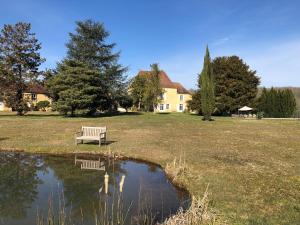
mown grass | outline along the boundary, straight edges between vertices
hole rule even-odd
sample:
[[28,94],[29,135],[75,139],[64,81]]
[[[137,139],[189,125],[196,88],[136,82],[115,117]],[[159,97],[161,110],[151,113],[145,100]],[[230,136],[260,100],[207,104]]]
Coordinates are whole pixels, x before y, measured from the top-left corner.
[[[63,153],[76,151],[87,152],[105,152],[110,151],[133,157],[147,160],[161,164],[163,167],[183,155],[188,168],[188,173],[184,173],[177,179],[195,196],[202,196],[209,182],[211,205],[221,217],[231,224],[299,224],[300,218],[300,121],[294,120],[248,120],[225,118],[218,118],[213,122],[203,122],[198,116],[186,114],[158,114],[148,113],[139,115],[131,114],[108,117],[88,118],[66,118],[53,114],[35,114],[22,117],[1,113],[0,118],[0,149],[17,149],[35,152]],[[108,139],[113,143],[99,148],[97,144],[74,145],[74,133],[80,129],[81,125],[101,126],[105,124],[108,128]]]

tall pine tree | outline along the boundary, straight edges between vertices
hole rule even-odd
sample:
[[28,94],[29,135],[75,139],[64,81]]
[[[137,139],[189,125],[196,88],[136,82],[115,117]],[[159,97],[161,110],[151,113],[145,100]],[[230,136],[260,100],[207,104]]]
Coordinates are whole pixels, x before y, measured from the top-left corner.
[[207,120],[208,121],[212,120],[211,116],[214,111],[215,105],[215,84],[212,66],[211,64],[211,60],[208,47],[206,49],[206,54],[204,58],[204,62],[203,69],[200,75],[198,80],[198,84],[200,89],[201,103],[201,107],[203,116],[203,120]]
[[[107,43],[106,40],[109,36],[109,32],[107,31],[102,23],[92,21],[91,20],[82,21],[76,22],[77,26],[75,33],[70,33],[70,40],[66,45],[68,49],[66,58],[70,60],[75,60],[83,63],[91,68],[99,71],[99,76],[101,80],[101,88],[106,92],[105,99],[97,99],[97,102],[102,104],[95,104],[91,111],[92,112],[96,111],[96,109],[105,110],[115,108],[117,103],[117,99],[122,95],[127,87],[126,78],[124,74],[127,70],[127,68],[118,63],[119,57],[120,56],[119,52],[115,53],[113,51],[116,43]],[[97,97],[105,97],[102,95]]]

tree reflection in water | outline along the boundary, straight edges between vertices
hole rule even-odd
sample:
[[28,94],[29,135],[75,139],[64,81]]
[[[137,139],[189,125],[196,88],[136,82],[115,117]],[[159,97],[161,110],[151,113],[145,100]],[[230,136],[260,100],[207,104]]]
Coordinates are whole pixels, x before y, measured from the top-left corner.
[[31,206],[32,202],[36,199],[38,193],[37,190],[38,185],[42,182],[37,175],[37,171],[45,169],[45,167],[42,161],[38,156],[34,155],[29,155],[22,153],[0,152],[0,216],[3,218],[7,217],[16,219],[25,218],[27,209]]
[[[85,224],[95,224],[95,213],[99,221],[103,216],[102,211],[104,206],[107,206],[106,216],[115,219],[115,212],[119,212],[121,216],[127,214],[127,210],[130,210],[126,224],[140,224],[140,219],[144,219],[146,214],[150,214],[152,222],[161,221],[167,216],[177,211],[180,206],[189,207],[186,202],[189,198],[186,192],[181,191],[168,182],[164,173],[159,167],[151,164],[140,163],[129,160],[105,160],[105,167],[106,171],[92,170],[85,170],[81,169],[80,164],[75,165],[74,159],[74,155],[63,156],[51,155],[39,155],[20,153],[0,152],[0,224],[11,225],[36,224],[37,214],[45,218],[49,212],[49,201],[53,210],[53,216],[57,218],[60,211],[60,207],[64,207],[66,214],[73,224],[81,224],[82,219]],[[104,188],[104,175],[107,171],[109,175],[109,183],[108,194],[98,191]],[[119,185],[122,175],[126,176],[122,195],[119,190]],[[79,157],[89,160],[97,160],[99,156],[84,155]],[[121,208],[118,207],[121,201]]]
[[[66,157],[52,156],[50,157],[45,157],[44,159],[48,167],[52,169],[57,179],[62,183],[65,203],[65,206],[72,208],[72,217],[80,218],[82,214],[86,217],[91,217],[95,211],[99,208],[98,206],[104,204],[104,201],[108,199],[99,197],[99,189],[104,188],[104,176],[105,172],[96,170],[82,170],[79,162],[77,166],[74,165],[74,157]],[[106,160],[105,163],[106,172],[114,175],[110,177],[109,185],[114,187],[109,188],[110,191],[117,189],[118,183],[121,176],[120,174],[127,174],[121,167],[120,161],[110,161]],[[97,160],[97,157],[89,156],[90,157],[85,156],[85,159],[90,159]],[[109,191],[108,197],[112,198],[113,193]]]

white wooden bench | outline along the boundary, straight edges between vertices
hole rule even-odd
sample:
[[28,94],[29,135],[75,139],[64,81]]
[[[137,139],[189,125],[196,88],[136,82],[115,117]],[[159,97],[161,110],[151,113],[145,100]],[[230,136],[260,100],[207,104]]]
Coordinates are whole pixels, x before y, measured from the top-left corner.
[[99,142],[99,146],[101,146],[102,143],[106,142],[106,138],[107,128],[105,127],[92,127],[82,126],[82,127],[81,131],[76,133],[75,136],[75,144],[78,145],[78,141],[80,141],[80,143],[83,143],[84,140],[91,141],[97,141]]

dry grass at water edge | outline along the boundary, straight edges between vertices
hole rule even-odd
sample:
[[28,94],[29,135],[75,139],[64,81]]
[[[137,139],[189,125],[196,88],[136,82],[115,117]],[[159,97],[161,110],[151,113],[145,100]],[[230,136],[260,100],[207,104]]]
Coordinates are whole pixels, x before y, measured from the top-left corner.
[[217,218],[216,214],[214,214],[208,206],[209,205],[208,190],[208,185],[207,188],[202,198],[198,197],[193,197],[192,199],[192,203],[189,209],[185,211],[184,212],[181,208],[176,215],[172,216],[161,224],[162,225],[222,225],[220,224],[225,225],[225,223]]

